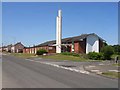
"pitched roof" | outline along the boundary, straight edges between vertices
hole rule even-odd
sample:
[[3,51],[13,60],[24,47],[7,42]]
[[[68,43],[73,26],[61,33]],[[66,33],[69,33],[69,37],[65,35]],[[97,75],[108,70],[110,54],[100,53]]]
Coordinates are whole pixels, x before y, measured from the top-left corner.
[[[90,35],[94,35],[98,37],[100,40],[104,41],[106,40],[104,40],[100,37],[94,33],[90,33],[92,34],[82,34],[78,36],[66,38],[62,39],[62,43],[66,43],[74,41],[81,41],[81,39],[85,39],[86,38]],[[55,44],[56,44],[56,40],[51,40],[53,41],[48,41],[40,44],[35,47],[44,46]]]
[[12,44],[8,45],[6,46],[8,47],[12,47]]
[[19,42],[13,45],[14,46],[19,45],[20,44],[24,46],[21,42]]
[[7,48],[7,46],[2,46],[2,48]]

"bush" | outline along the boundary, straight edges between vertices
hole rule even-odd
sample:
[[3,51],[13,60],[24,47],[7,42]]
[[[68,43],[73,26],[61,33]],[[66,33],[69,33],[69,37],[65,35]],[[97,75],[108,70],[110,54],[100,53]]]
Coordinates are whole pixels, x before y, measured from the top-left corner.
[[116,54],[120,55],[120,45],[113,45],[114,53],[115,54]]
[[80,54],[81,59],[82,58],[89,59],[87,54],[82,54],[84,53]]
[[41,49],[39,50],[38,50],[36,54],[39,55],[44,55],[42,54],[46,53],[48,52],[44,49]]
[[106,46],[102,48],[101,51],[103,53],[104,59],[109,60],[110,60],[112,55],[114,52],[113,47],[111,46]]
[[103,60],[103,54],[101,53],[94,52],[90,52],[87,54],[89,59],[98,60]]
[[9,53],[11,53],[11,50],[8,50]]
[[60,53],[63,55],[67,55],[79,57],[80,55],[76,53],[66,52]]

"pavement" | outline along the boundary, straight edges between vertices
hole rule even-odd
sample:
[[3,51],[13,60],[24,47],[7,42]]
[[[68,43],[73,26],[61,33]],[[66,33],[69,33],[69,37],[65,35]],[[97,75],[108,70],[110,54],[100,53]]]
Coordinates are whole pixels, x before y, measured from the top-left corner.
[[[92,75],[92,73],[95,74],[100,74],[100,75],[105,72],[109,72],[107,71],[112,72],[120,72],[119,68],[118,70],[119,66],[115,66],[112,64],[115,64],[115,61],[108,61],[110,60],[103,61],[99,62],[101,61],[97,61],[91,62],[92,61],[88,62],[76,62],[68,60],[56,60],[48,59],[36,58],[32,58],[32,60],[38,61],[42,61],[45,65],[46,64],[58,67],[60,68],[60,67],[64,69],[67,69],[73,71],[71,70],[78,72],[89,74],[91,73]],[[29,60],[31,59],[26,59]]]
[[119,66],[113,66],[115,65],[112,65],[116,63],[114,61],[110,62],[112,61],[103,61],[105,62],[94,63],[96,64],[91,64],[87,66],[84,66],[84,69],[90,72],[98,74],[101,74],[105,72],[120,72],[119,68],[118,70]]
[[[91,73],[90,73],[86,70],[84,68],[85,65],[88,66],[90,62],[81,62],[63,61],[51,60],[39,58],[24,59],[8,55],[3,55],[2,60],[2,87],[5,88],[118,88],[118,80],[104,77]],[[93,63],[97,63],[99,62],[95,62]]]

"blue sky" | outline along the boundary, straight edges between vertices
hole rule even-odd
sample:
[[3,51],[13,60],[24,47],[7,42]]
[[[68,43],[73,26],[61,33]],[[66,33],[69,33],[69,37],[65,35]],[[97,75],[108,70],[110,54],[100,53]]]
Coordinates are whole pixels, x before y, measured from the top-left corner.
[[84,2],[76,3],[70,3],[66,2],[62,3],[41,3],[43,2],[35,3],[31,2],[6,3],[5,2],[1,5],[3,5],[2,10],[2,26],[3,44],[5,45],[16,42],[21,42],[27,46],[31,46],[34,44],[36,45],[46,41],[53,40],[55,39],[56,35],[56,18],[58,9],[62,10],[63,21],[62,26],[62,34],[63,38],[67,37],[76,36],[81,34],[90,33],[95,33],[107,41],[108,44],[117,44],[118,42],[118,9],[117,2],[113,2],[109,3],[108,2],[100,3],[87,2],[83,3]]

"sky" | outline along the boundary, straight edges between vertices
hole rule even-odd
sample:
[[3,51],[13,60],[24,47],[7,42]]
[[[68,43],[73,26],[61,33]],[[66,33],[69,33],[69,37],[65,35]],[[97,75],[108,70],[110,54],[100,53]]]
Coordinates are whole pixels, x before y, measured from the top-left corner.
[[51,40],[55,40],[56,38],[56,18],[58,10],[61,9],[62,11],[62,38],[72,37],[73,36],[77,36],[83,34],[95,33],[96,34],[102,38],[107,41],[108,44],[113,45],[118,43],[118,3],[116,2],[102,2],[104,3],[96,2],[75,2],[77,3],[69,2],[61,2],[57,3],[53,2],[9,2],[3,2],[2,5],[2,33],[3,45],[13,44],[17,42],[21,42],[26,46],[30,46],[37,45],[44,42]]

